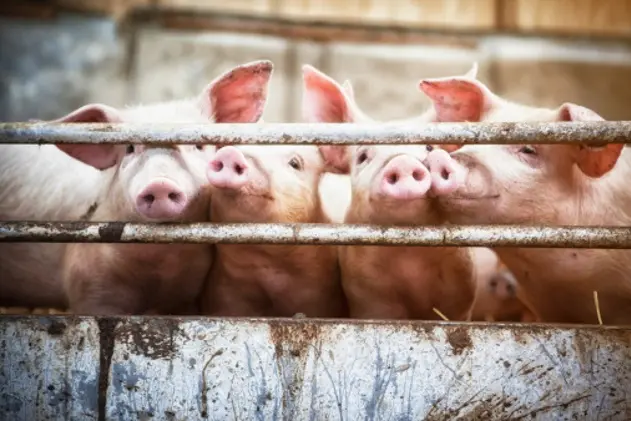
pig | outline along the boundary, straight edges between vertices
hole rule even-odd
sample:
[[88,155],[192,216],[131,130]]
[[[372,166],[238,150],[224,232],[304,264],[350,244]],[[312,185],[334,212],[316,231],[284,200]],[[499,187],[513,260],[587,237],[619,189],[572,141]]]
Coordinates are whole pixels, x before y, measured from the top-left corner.
[[[466,180],[458,189],[437,199],[439,207],[451,222],[462,224],[500,224],[618,226],[631,226],[631,191],[626,187],[631,175],[631,152],[620,144],[601,145],[467,145],[453,152],[451,158],[467,172]],[[598,323],[593,294],[597,290],[602,318],[604,324],[627,324],[631,322],[631,250],[522,248],[507,247],[495,249],[500,258],[517,279],[525,302],[539,321],[563,323]],[[527,106],[509,101],[496,95],[480,81],[465,77],[424,79],[419,85],[422,92],[432,99],[438,121],[537,122],[603,121],[602,117],[587,107],[567,102],[554,109]]]
[[[24,150],[17,154],[39,156],[42,165],[37,175],[23,181],[23,185],[8,185],[16,191],[26,190],[25,198],[45,197],[47,192],[30,183],[38,179],[46,189],[51,183],[55,191],[67,195],[50,198],[37,216],[41,219],[50,219],[50,215],[64,219],[81,219],[94,221],[177,222],[204,221],[208,219],[210,191],[205,174],[207,164],[214,154],[214,146],[192,145],[162,146],[75,144],[59,144],[56,149]],[[126,314],[187,312],[196,307],[196,301],[212,262],[212,250],[208,245],[190,244],[77,244],[64,245],[50,244],[30,244],[25,256],[12,256],[15,260],[6,280],[14,288],[8,290],[12,300],[38,306],[58,306],[66,303],[73,312],[92,314]],[[273,64],[268,61],[258,61],[239,66],[223,74],[210,83],[198,97],[192,99],[118,109],[101,104],[88,104],[55,121],[60,122],[141,122],[204,123],[257,122],[263,111]],[[50,291],[51,299],[34,300],[32,290],[44,287]],[[72,211],[55,213],[55,201]],[[32,274],[26,285],[15,285],[16,281],[26,279],[24,273]],[[16,203],[16,209],[27,207],[27,203]],[[38,262],[31,258],[43,256],[47,258]],[[3,259],[1,264],[11,264],[12,259]],[[67,158],[62,159],[58,152],[63,152]],[[20,218],[19,210],[12,216]],[[28,190],[39,188],[39,193]]]
[[[350,318],[414,319],[439,320],[438,310],[451,320],[466,320],[470,317],[476,289],[475,268],[468,248],[381,247],[377,246],[340,246],[339,253],[343,288],[348,301]],[[463,181],[463,175],[445,150],[424,145],[370,145],[345,148],[329,146],[339,162],[338,167],[349,170],[352,188],[352,197],[345,219],[345,223],[393,225],[397,226],[443,224],[445,219],[435,208],[434,198],[452,192]],[[332,123],[351,122],[372,123],[354,102],[352,89],[349,83],[344,87],[313,67],[304,69],[305,100],[303,107],[306,121]],[[421,116],[405,122],[431,122],[431,109]]]
[[[217,244],[216,258],[202,298],[202,312],[213,316],[272,317],[290,317],[300,312],[307,317],[343,317],[347,314],[346,305],[340,283],[336,249],[331,246],[248,244]],[[303,146],[268,145],[242,145],[221,147],[208,167],[207,175],[212,188],[211,218],[213,222],[233,223],[330,223],[323,210],[319,199],[318,187],[324,171],[340,171],[335,165],[335,156],[328,153],[332,150],[313,145]]]
[[471,320],[476,321],[520,322],[534,321],[533,315],[520,299],[520,293],[518,283],[514,276],[500,260],[495,252],[488,248],[476,247],[471,249],[477,274],[477,287]]

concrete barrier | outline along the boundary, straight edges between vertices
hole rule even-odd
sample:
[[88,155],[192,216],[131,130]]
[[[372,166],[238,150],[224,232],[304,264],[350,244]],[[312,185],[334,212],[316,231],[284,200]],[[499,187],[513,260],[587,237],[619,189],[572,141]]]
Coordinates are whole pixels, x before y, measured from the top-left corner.
[[64,316],[1,316],[0,321],[0,420],[338,420],[500,420],[532,419],[631,420],[631,328],[507,324],[329,321],[306,319],[227,319],[160,317],[101,318]]

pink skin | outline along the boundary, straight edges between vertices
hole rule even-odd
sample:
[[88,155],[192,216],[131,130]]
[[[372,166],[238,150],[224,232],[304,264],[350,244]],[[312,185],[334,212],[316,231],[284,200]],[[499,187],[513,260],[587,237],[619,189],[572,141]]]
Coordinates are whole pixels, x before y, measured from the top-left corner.
[[216,188],[233,189],[237,190],[245,185],[248,179],[249,166],[245,157],[241,151],[236,148],[231,146],[227,146],[219,150],[211,162],[207,171],[207,176],[210,183]]
[[136,208],[138,212],[150,219],[166,219],[175,218],[182,214],[188,203],[188,197],[175,183],[166,179],[157,181],[153,181],[138,194],[136,200]]
[[431,179],[430,174],[425,165],[417,159],[413,157],[405,155],[398,155],[388,161],[381,172],[381,176],[377,178],[378,182],[376,193],[393,199],[402,200],[409,200],[418,199],[424,197],[431,187]]

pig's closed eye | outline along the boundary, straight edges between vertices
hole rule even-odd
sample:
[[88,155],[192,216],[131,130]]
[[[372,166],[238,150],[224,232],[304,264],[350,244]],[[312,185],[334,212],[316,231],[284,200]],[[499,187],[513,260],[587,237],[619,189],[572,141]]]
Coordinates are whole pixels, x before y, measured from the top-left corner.
[[289,164],[293,169],[298,170],[298,171],[302,169],[302,162],[297,157],[293,157],[289,162]]
[[134,153],[135,149],[134,145],[128,145],[126,148],[126,154],[130,154]]
[[360,165],[364,163],[368,158],[368,156],[366,152],[364,151],[359,154],[357,160],[357,164]]
[[531,155],[536,155],[537,153],[536,149],[534,147],[530,146],[524,146],[519,149],[519,152],[524,154]]
[[204,148],[204,146],[202,145],[196,145],[196,149],[200,151],[202,151]]

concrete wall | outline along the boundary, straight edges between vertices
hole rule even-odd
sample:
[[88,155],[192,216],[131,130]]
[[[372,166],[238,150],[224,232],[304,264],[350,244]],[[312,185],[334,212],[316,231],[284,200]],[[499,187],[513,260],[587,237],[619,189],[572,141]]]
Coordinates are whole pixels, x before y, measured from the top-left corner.
[[592,108],[608,119],[631,119],[631,45],[609,43],[558,42],[536,39],[519,39],[484,37],[459,45],[417,45],[399,46],[337,43],[326,45],[253,35],[167,31],[156,27],[138,26],[123,30],[107,19],[65,15],[54,21],[0,20],[0,85],[0,121],[16,121],[31,118],[49,119],[58,117],[87,102],[103,102],[114,106],[163,100],[194,95],[215,76],[235,65],[257,59],[267,58],[275,62],[275,72],[265,119],[270,122],[295,121],[300,120],[301,64],[310,63],[341,81],[347,78],[353,82],[358,103],[368,114],[380,119],[400,118],[419,114],[429,102],[416,88],[420,78],[464,73],[476,59],[480,65],[479,78],[498,93],[510,99],[540,106],[557,106],[566,101],[573,101]]

